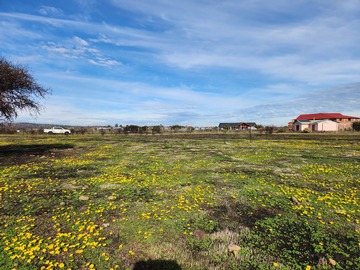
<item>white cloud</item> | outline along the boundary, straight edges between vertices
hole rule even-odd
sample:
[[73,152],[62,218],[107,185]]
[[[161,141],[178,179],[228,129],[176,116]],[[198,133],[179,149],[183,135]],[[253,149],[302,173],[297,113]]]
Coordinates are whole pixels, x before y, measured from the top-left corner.
[[99,30],[100,28],[99,29],[100,24],[95,23],[93,24],[88,22],[70,19],[63,19],[47,17],[34,15],[23,13],[19,13],[15,12],[11,13],[0,12],[0,16],[4,18],[9,18],[16,19],[24,21],[36,22],[50,25],[56,27],[60,28],[67,27],[72,27],[73,30],[77,29],[81,29],[86,30],[86,29]]
[[120,63],[118,61],[105,59],[99,58],[95,58],[97,59],[88,59],[88,62],[95,65],[104,66],[113,66],[120,65]]
[[76,42],[78,45],[85,46],[89,46],[89,43],[83,39],[79,37],[75,36],[77,37],[74,37],[75,44]]
[[63,40],[62,43],[49,42],[41,45],[43,49],[51,53],[53,53],[52,57],[55,58],[64,58],[62,57],[76,59],[86,61],[92,64],[102,66],[110,66],[119,65],[121,63],[102,54],[98,49],[90,47],[90,44],[85,40],[78,37],[68,40]]
[[63,14],[63,10],[59,8],[48,6],[43,6],[39,9],[39,13],[43,15],[53,15],[58,16]]

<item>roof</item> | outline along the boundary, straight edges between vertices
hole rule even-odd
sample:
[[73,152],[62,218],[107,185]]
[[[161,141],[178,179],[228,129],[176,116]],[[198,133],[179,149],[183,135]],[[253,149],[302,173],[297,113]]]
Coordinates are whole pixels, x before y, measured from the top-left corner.
[[295,118],[295,122],[300,123],[302,123],[307,124],[311,122],[310,120],[296,120]]
[[256,126],[256,123],[254,122],[238,122],[234,123],[220,123],[219,125],[220,129],[222,127],[228,126],[231,127],[235,127],[240,125],[245,124],[249,126]]
[[337,124],[339,124],[335,121],[334,121],[327,119],[323,119],[325,120],[317,120],[311,121],[310,120],[311,124],[321,123],[325,123],[329,122]]
[[332,119],[360,119],[359,117],[351,116],[347,116],[340,113],[316,113],[314,114],[302,114],[298,116],[295,120],[315,120]]

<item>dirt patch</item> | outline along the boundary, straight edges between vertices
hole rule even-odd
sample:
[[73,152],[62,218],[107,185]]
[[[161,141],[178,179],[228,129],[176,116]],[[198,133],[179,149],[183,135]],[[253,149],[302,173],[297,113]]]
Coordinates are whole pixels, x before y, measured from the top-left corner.
[[55,237],[57,233],[57,232],[54,228],[54,223],[51,217],[51,214],[47,213],[40,215],[35,217],[34,224],[34,228],[33,230],[35,234],[41,236],[45,238],[51,237]]
[[253,207],[252,206],[240,203],[225,203],[225,204],[218,206],[211,210],[211,214],[214,219],[217,220],[220,225],[226,224],[226,228],[236,230],[240,227],[244,226],[248,228],[254,227],[256,222],[268,218],[272,218],[276,216],[279,212],[278,210],[273,208]]
[[60,158],[66,156],[70,156],[74,155],[74,146],[70,144],[35,144],[25,145],[12,144],[0,146],[0,166],[20,165],[25,163],[34,162],[38,161],[40,159],[44,159],[49,157],[54,158]]

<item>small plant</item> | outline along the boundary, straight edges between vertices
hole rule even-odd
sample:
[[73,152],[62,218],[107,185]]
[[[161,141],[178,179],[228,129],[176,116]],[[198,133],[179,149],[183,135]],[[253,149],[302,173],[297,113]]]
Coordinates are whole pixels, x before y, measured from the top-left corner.
[[218,230],[218,226],[217,222],[211,219],[209,219],[203,216],[199,216],[201,217],[198,217],[194,220],[190,220],[191,227],[195,229],[199,229],[203,230],[208,233],[211,233]]
[[188,244],[192,251],[204,251],[209,250],[212,244],[212,242],[210,238],[208,236],[203,239],[199,239],[193,236],[188,236],[187,240]]

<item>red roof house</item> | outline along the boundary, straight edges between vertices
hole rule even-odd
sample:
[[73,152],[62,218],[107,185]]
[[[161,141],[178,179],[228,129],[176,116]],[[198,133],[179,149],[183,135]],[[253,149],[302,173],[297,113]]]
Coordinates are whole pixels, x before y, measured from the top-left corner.
[[314,123],[309,123],[321,120],[329,120],[338,123],[338,129],[339,131],[346,130],[352,130],[352,123],[356,121],[360,121],[360,117],[350,116],[344,115],[340,113],[317,113],[313,114],[304,114],[300,115],[295,119],[294,120],[294,130],[297,131],[302,131],[303,127],[305,127],[305,125],[309,125],[310,128],[310,124],[314,127]]

